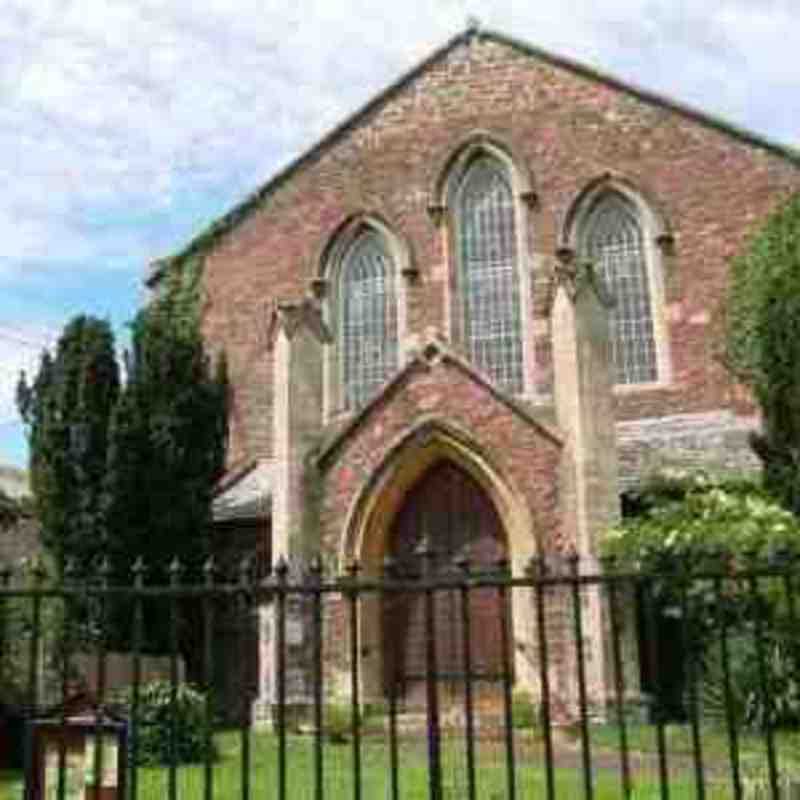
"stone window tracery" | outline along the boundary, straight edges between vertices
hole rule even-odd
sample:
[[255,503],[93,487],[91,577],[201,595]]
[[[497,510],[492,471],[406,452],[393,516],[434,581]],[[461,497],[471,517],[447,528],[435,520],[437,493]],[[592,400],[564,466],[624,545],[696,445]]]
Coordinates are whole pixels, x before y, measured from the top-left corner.
[[338,299],[338,332],[342,397],[345,410],[356,410],[364,405],[398,367],[398,338],[394,264],[383,237],[377,230],[364,229],[351,243],[343,257],[339,274]]
[[584,221],[580,239],[582,254],[593,262],[615,302],[610,314],[612,359],[617,384],[640,384],[658,381],[658,359],[653,312],[653,304],[642,220],[637,208],[629,199],[614,190],[601,195],[592,206]]
[[488,154],[481,154],[471,162],[456,187],[455,200],[455,233],[458,262],[456,279],[457,287],[457,309],[460,337],[470,360],[505,390],[514,393],[522,393],[524,385],[523,353],[515,198],[509,173],[502,163]]

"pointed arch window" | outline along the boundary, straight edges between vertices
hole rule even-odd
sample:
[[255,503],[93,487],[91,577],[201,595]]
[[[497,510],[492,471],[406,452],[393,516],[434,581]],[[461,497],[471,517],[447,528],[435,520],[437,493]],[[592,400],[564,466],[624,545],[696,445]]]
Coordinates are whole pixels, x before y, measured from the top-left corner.
[[618,384],[636,384],[653,382],[658,379],[658,363],[653,314],[653,305],[642,221],[637,207],[627,198],[616,192],[609,192],[602,195],[592,207],[585,221],[582,239],[582,251],[594,264],[615,302],[610,314],[612,359]]
[[394,265],[383,236],[377,231],[367,228],[355,238],[344,255],[339,276],[339,333],[341,376],[344,405],[348,411],[362,407],[396,369],[398,358],[398,340]]
[[455,210],[456,216],[458,313],[462,340],[470,360],[505,390],[515,393],[523,391],[523,355],[515,200],[509,173],[502,163],[488,155],[481,155],[472,161],[456,187]]

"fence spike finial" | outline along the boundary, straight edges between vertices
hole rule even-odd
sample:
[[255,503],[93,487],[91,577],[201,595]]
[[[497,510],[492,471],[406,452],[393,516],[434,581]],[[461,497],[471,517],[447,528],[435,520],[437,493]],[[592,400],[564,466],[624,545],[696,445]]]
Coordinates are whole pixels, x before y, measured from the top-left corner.
[[357,559],[353,559],[348,562],[346,569],[347,574],[352,578],[355,579],[357,578],[362,568],[358,560]]
[[183,567],[179,558],[176,555],[170,562],[168,569],[171,584],[178,584]]
[[467,577],[470,573],[471,569],[471,562],[468,555],[462,554],[456,558],[455,563],[456,568]]
[[213,584],[215,577],[217,567],[215,559],[213,554],[210,554],[204,561],[202,568],[204,579],[207,585]]
[[66,559],[63,572],[65,583],[69,583],[77,578],[77,572],[78,572],[76,559],[71,556]]
[[136,558],[131,568],[131,572],[135,582],[140,582],[143,580],[146,569],[145,561],[141,555],[136,557]]
[[242,585],[246,585],[250,582],[251,574],[251,559],[247,554],[241,558],[238,566],[239,582]]
[[45,564],[41,555],[37,554],[32,561],[30,573],[33,578],[35,583],[40,584],[48,577],[48,573]]
[[107,584],[111,573],[111,565],[107,555],[103,555],[98,566],[97,572],[102,584]]
[[314,580],[318,580],[321,578],[323,571],[323,561],[320,554],[316,553],[312,558],[309,567],[310,574]]
[[289,565],[285,556],[281,555],[278,560],[275,569],[275,574],[279,581],[285,582],[288,576],[289,570]]

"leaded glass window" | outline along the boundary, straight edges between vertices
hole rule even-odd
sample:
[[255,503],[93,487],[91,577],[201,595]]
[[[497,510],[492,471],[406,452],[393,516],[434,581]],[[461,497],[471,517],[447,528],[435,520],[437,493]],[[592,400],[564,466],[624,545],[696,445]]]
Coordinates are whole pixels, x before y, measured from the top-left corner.
[[398,347],[394,283],[394,270],[382,236],[377,231],[367,230],[358,236],[345,255],[340,272],[340,320],[341,368],[345,408],[354,409],[362,407],[396,368]]
[[523,390],[523,360],[514,199],[509,174],[494,158],[482,157],[475,160],[466,172],[458,189],[456,232],[459,256],[459,295],[463,341],[471,361],[505,390],[516,393]]
[[615,305],[610,313],[612,359],[618,384],[633,384],[651,382],[657,380],[657,359],[651,298],[642,226],[637,210],[628,200],[618,194],[613,193],[603,196],[593,207],[586,222],[583,241],[584,253],[591,259],[615,301]]

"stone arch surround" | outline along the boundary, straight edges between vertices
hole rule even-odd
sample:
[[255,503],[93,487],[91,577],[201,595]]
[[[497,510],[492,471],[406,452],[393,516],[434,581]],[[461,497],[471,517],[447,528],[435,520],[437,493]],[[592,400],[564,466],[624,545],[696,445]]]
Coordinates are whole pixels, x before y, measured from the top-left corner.
[[[526,563],[539,552],[538,537],[531,534],[534,524],[523,500],[477,445],[451,426],[439,420],[427,420],[410,430],[389,452],[382,466],[363,488],[351,510],[343,535],[340,563],[359,562],[365,574],[379,574],[389,546],[388,538],[396,518],[403,508],[408,497],[431,470],[443,462],[448,462],[465,472],[480,486],[500,518],[509,559],[516,574],[521,573]],[[359,630],[362,658],[361,669],[365,698],[380,698],[384,690],[385,656],[382,605],[380,595],[363,596],[360,611]],[[511,614],[517,657],[515,672],[523,685],[529,685],[533,675],[522,655],[533,646],[532,630],[524,613]],[[530,603],[527,591],[514,598],[512,608],[523,609]]]

